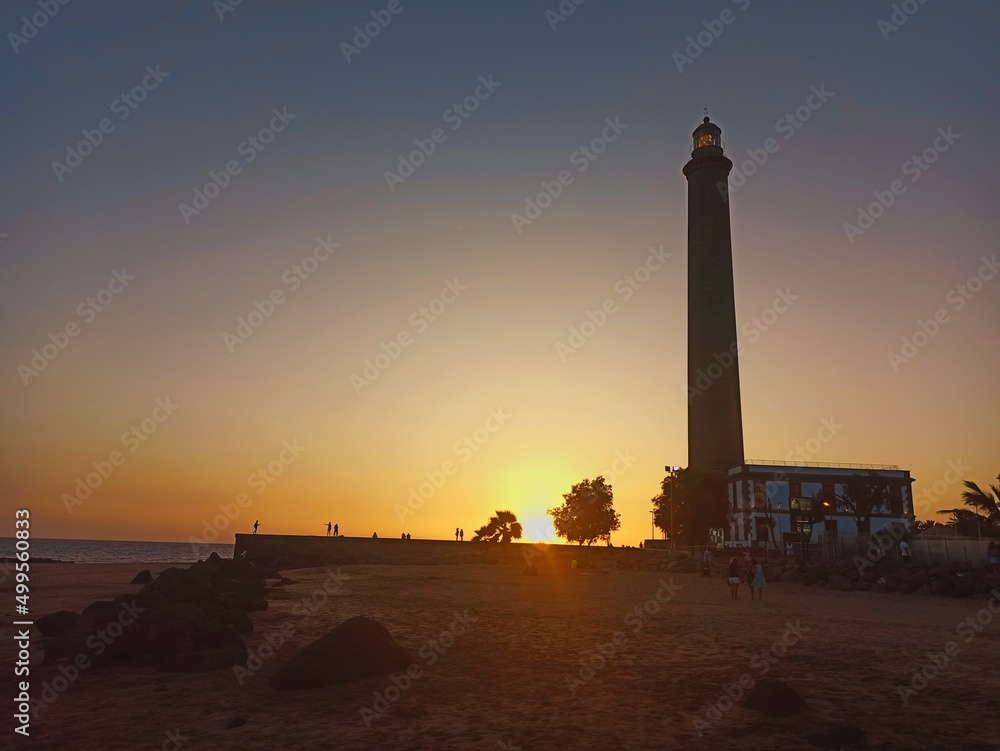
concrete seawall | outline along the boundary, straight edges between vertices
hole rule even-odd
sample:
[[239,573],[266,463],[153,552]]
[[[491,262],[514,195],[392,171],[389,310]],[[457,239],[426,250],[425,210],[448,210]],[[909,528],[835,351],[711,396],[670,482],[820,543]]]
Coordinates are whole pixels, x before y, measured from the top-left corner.
[[379,538],[236,534],[234,555],[238,557],[245,553],[257,562],[288,568],[337,564],[407,564],[424,565],[470,563],[515,563],[523,566],[529,558],[538,561],[543,559],[551,565],[570,567],[572,560],[577,560],[580,567],[602,566],[621,559],[651,555],[653,551],[628,548],[611,548],[604,546],[585,546],[558,544],[455,542],[451,540],[410,540]]

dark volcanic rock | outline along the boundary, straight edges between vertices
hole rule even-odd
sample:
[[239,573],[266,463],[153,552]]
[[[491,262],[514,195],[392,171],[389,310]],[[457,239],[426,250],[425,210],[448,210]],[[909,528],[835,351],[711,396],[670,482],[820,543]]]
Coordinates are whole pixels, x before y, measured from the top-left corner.
[[880,578],[878,582],[873,586],[873,591],[883,593],[894,592],[898,590],[899,582],[894,576],[885,576]]
[[44,637],[59,637],[64,635],[79,623],[81,619],[80,615],[71,611],[61,610],[51,614],[43,616],[36,621],[35,625]]
[[134,666],[155,665],[165,670],[178,671],[210,670],[227,667],[246,661],[247,649],[239,634],[254,630],[246,611],[267,609],[263,572],[250,561],[226,559],[214,555],[185,569],[176,567],[168,568],[146,583],[136,595],[121,595],[110,601],[96,601],[86,608],[80,616],[55,614],[47,621],[40,621],[39,627],[44,636],[45,664],[84,655],[94,667],[114,662],[123,662]]
[[851,580],[844,576],[834,575],[830,575],[827,580],[827,584],[829,588],[844,591],[850,591],[853,589]]
[[59,636],[43,641],[44,653],[43,664],[53,664],[62,659],[75,661],[78,655],[84,655],[92,666],[96,667],[130,657],[141,641],[142,631],[137,626],[141,618],[142,610],[136,607],[132,596],[128,595],[111,601],[96,601],[84,609],[77,623]]
[[411,655],[395,642],[385,627],[377,621],[361,616],[356,616],[340,624],[330,633],[307,646],[274,674],[270,680],[271,687],[281,690],[316,688],[336,683],[341,683],[372,675],[379,675],[407,669],[412,661]]
[[146,584],[152,581],[153,579],[151,572],[148,570],[143,570],[136,574],[136,575],[130,583],[133,584]]
[[950,593],[952,597],[967,597],[973,595],[975,592],[975,582],[968,577],[960,577],[956,582]]
[[245,611],[239,610],[225,610],[211,615],[220,625],[231,625],[240,633],[251,633],[254,629],[249,617]]
[[800,694],[785,683],[773,678],[764,677],[759,679],[749,691],[744,705],[749,709],[759,711],[772,718],[781,718],[790,716],[807,709],[808,706]]
[[925,571],[920,571],[912,574],[907,577],[906,581],[913,589],[917,589],[926,584],[930,581],[930,578]]

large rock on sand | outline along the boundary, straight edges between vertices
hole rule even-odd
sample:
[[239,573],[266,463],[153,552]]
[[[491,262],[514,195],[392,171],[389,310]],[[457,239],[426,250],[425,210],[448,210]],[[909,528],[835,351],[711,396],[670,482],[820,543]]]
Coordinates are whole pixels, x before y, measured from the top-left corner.
[[150,571],[151,570],[146,569],[139,572],[135,576],[130,583],[133,584],[145,584],[149,583],[154,580]]
[[350,681],[367,676],[387,674],[396,671],[405,671],[413,661],[411,655],[395,642],[385,627],[377,621],[361,616],[356,616],[340,624],[331,632],[303,649],[272,676],[269,683],[274,688],[281,690],[316,688]]
[[761,712],[769,717],[776,718],[788,717],[809,708],[799,693],[782,681],[772,678],[764,677],[759,679],[749,691],[744,705],[749,709]]
[[80,614],[65,610],[62,610],[43,616],[36,621],[35,625],[44,637],[58,637],[62,636],[71,630],[80,622],[81,618]]

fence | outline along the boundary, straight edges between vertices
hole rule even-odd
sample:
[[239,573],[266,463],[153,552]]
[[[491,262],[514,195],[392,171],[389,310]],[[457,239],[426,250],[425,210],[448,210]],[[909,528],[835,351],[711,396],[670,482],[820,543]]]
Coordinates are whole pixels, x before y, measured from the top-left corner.
[[[911,556],[914,562],[930,565],[952,562],[971,567],[988,567],[987,551],[989,539],[925,539],[917,538],[908,540],[911,547]],[[803,545],[797,542],[792,544],[792,554],[797,557],[806,557],[813,560],[830,559],[850,559],[857,555],[867,558],[873,546],[880,550],[877,537],[838,536],[821,535],[808,544],[808,552],[803,551]],[[770,542],[767,547],[737,545],[727,547],[727,553],[732,550],[747,550],[757,558],[776,558],[785,556],[787,552],[783,545]],[[901,561],[896,540],[892,540],[892,544],[884,552],[883,560]]]

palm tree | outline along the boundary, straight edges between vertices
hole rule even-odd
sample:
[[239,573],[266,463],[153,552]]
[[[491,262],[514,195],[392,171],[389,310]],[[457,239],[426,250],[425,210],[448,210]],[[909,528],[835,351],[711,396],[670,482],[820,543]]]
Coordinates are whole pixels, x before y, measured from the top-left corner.
[[964,504],[985,513],[986,518],[996,522],[1000,522],[1000,485],[991,485],[989,493],[983,491],[975,482],[965,481],[966,490],[961,494]]
[[985,534],[992,536],[1000,535],[1000,485],[991,485],[988,492],[983,491],[975,482],[966,480],[964,484],[966,489],[961,495],[966,508],[945,509],[938,512],[940,514],[951,514],[952,518],[948,522],[949,526],[953,526],[959,531],[970,536]]
[[932,520],[919,520],[915,522],[915,530],[918,532],[922,532],[930,530],[934,527],[937,523]]
[[516,516],[513,512],[498,510],[488,523],[476,531],[472,539],[474,541],[496,542],[509,543],[513,539],[521,539],[523,530],[521,523],[517,521]]

